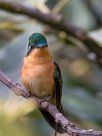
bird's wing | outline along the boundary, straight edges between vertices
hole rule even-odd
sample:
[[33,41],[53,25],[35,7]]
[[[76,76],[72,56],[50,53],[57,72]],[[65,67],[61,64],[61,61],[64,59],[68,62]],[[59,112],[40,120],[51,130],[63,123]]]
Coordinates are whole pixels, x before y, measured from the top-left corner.
[[60,69],[57,63],[55,61],[54,64],[55,69],[53,70],[55,70],[54,73],[54,92],[56,105],[57,109],[62,113],[63,113],[63,109],[61,103],[62,89],[62,85],[63,83],[61,74]]
[[[58,64],[55,62],[54,63],[55,70],[54,73],[54,95],[57,109],[63,114],[63,109],[61,103],[62,89],[62,82],[63,84],[61,74]],[[47,111],[43,109],[39,109],[42,114],[46,120],[50,125],[51,126],[60,133],[63,133],[63,129],[62,131],[60,124],[56,123],[56,122],[52,115]]]

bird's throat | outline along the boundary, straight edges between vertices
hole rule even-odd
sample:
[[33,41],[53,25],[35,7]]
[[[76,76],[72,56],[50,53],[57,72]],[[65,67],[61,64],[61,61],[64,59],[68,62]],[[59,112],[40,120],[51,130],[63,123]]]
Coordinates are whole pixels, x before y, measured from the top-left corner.
[[28,59],[28,62],[32,62],[34,64],[38,64],[49,63],[47,62],[52,61],[52,57],[48,49],[48,47],[43,47],[45,48],[37,48],[33,49],[29,55],[25,57],[26,62]]

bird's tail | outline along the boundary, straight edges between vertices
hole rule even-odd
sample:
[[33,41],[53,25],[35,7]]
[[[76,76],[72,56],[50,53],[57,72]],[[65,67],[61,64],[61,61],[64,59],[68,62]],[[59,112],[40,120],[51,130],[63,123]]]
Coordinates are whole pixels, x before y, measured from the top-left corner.
[[[39,109],[42,114],[48,123],[52,128],[56,130],[56,123],[54,118],[52,118],[54,117],[50,115],[52,114],[50,114],[46,111],[42,109]],[[60,124],[57,123],[57,132],[59,133],[63,133],[63,129],[62,131]]]

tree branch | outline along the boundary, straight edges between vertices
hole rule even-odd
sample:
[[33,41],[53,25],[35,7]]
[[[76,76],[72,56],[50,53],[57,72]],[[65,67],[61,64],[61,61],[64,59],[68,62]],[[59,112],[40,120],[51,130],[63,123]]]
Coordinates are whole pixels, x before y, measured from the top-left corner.
[[41,22],[48,25],[53,28],[59,31],[63,31],[68,35],[70,35],[82,41],[89,51],[90,52],[91,52],[95,53],[97,62],[101,67],[102,65],[102,48],[99,46],[98,45],[94,40],[90,38],[84,30],[73,25],[72,25],[65,19],[61,16],[60,15],[54,16],[50,14],[45,14],[41,12],[37,9],[34,9],[34,8],[22,5],[15,2],[12,2],[4,0],[0,0],[0,9],[13,13],[24,15],[25,15],[32,18],[36,19]]
[[35,100],[39,108],[41,108],[47,111],[53,116],[56,121],[56,122],[60,124],[61,128],[63,131],[64,132],[70,135],[75,136],[102,136],[102,131],[96,131],[91,129],[90,131],[90,129],[88,130],[82,129],[78,127],[72,123],[67,119],[57,110],[55,106],[51,104],[46,101],[42,101],[42,100],[38,98],[33,96],[34,97],[30,96],[29,92],[20,85],[14,82],[7,77],[4,73],[0,71],[0,81],[4,84],[10,89],[17,95],[23,96],[24,97],[30,99],[35,102]]

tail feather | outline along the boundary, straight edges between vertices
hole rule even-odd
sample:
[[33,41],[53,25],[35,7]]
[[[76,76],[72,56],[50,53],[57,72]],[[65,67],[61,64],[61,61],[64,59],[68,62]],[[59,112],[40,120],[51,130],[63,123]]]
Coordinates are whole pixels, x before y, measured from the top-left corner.
[[[54,129],[56,129],[56,123],[53,117],[54,116],[50,116],[52,115],[50,114],[46,111],[42,109],[39,109],[42,114],[50,126]],[[59,133],[63,133],[64,132],[61,128],[60,124],[57,124],[57,132]]]

